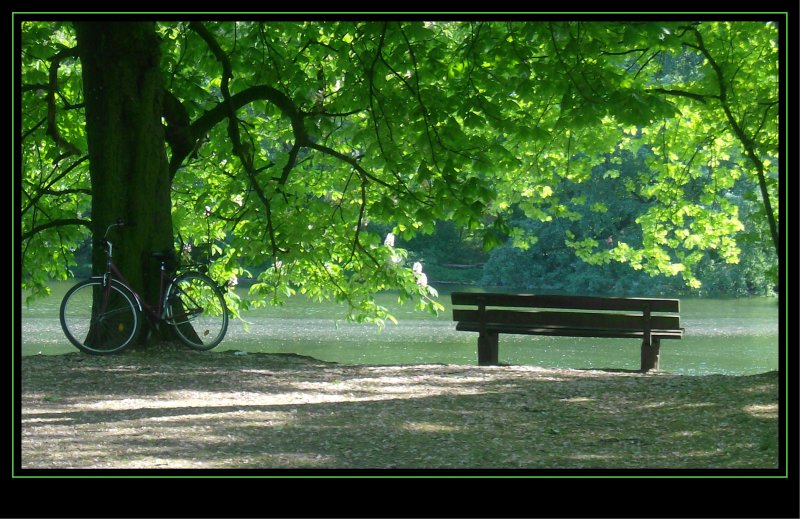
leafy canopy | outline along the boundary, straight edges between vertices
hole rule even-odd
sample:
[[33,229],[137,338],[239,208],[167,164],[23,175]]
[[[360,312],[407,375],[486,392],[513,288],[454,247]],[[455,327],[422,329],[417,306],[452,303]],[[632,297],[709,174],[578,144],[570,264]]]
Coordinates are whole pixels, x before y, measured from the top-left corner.
[[[579,222],[584,200],[569,197],[565,184],[589,181],[594,166],[614,162],[618,153],[646,151],[644,166],[634,174],[621,175],[606,166],[602,181],[615,196],[646,200],[644,212],[634,216],[642,235],[634,242],[619,241],[609,248],[589,228],[563,237],[579,257],[591,262],[622,262],[647,272],[682,276],[690,286],[699,284],[691,271],[706,249],[714,249],[728,262],[738,261],[737,235],[743,227],[729,193],[739,178],[753,182],[748,196],[763,203],[763,227],[777,215],[778,165],[778,27],[774,22],[527,22],[276,21],[270,22],[158,22],[166,97],[178,100],[183,126],[165,118],[172,168],[173,219],[177,236],[204,241],[207,221],[199,216],[209,207],[217,278],[258,275],[251,289],[263,301],[279,302],[296,293],[349,302],[351,319],[380,321],[391,317],[371,297],[377,290],[393,288],[423,309],[440,309],[414,261],[385,234],[387,227],[402,240],[433,231],[436,220],[450,220],[480,235],[488,249],[511,237],[520,245],[537,239],[511,223],[513,210],[544,222],[560,219]],[[75,253],[87,246],[91,201],[80,64],[75,55],[75,33],[69,22],[22,22],[21,114],[23,287],[45,290],[48,278],[66,279],[76,267]],[[591,211],[602,212],[618,200],[592,200]]]

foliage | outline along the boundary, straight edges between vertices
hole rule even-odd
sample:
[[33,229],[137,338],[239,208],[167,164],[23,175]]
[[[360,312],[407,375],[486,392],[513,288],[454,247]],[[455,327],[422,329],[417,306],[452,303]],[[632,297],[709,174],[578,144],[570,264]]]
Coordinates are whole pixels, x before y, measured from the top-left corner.
[[[30,287],[47,292],[45,281],[49,279],[66,279],[74,264],[73,253],[87,234],[87,228],[77,225],[49,225],[55,222],[74,222],[89,216],[90,209],[88,163],[81,105],[82,99],[80,71],[73,52],[69,50],[75,46],[74,32],[69,25],[39,22],[26,22],[23,28],[22,48],[21,95],[22,106],[21,119],[22,134],[18,141],[21,145],[22,196],[20,209],[22,220],[23,287]],[[53,87],[57,79],[57,92]]]
[[[637,184],[653,155],[646,147],[640,147],[636,156],[626,150],[607,155],[606,162],[593,168],[591,177],[587,181],[577,184],[561,182],[555,190],[569,198],[570,218],[555,219],[545,223],[526,217],[517,209],[511,222],[515,231],[501,247],[491,250],[481,281],[483,285],[542,291],[607,294],[707,294],[736,296],[772,294],[776,277],[777,261],[772,248],[765,245],[770,239],[758,233],[760,219],[754,215],[762,206],[746,199],[749,187],[742,179],[724,193],[724,198],[741,217],[746,232],[740,235],[740,261],[731,264],[714,248],[702,251],[691,269],[697,286],[688,286],[667,273],[646,273],[639,261],[613,261],[615,250],[622,249],[632,256],[643,244],[642,228],[635,222],[639,215],[647,213],[653,202],[636,195],[629,187]],[[586,237],[602,251],[589,253],[582,251],[578,236]],[[687,194],[702,192],[702,182],[687,189]],[[586,254],[587,262],[576,261],[576,254]]]
[[[551,232],[563,231],[579,257],[593,263],[624,262],[649,274],[677,275],[695,287],[703,251],[714,250],[718,260],[734,264],[740,256],[735,237],[744,230],[736,206],[724,196],[739,181],[747,183],[742,196],[764,210],[747,237],[773,236],[778,185],[777,25],[763,22],[437,22],[374,21],[170,22],[155,24],[161,43],[165,133],[171,161],[173,220],[176,234],[199,241],[206,233],[205,208],[211,211],[212,273],[218,280],[246,277],[250,266],[267,265],[251,288],[265,302],[279,303],[297,292],[348,302],[352,319],[382,322],[392,317],[372,297],[382,288],[400,289],[400,298],[432,311],[440,308],[420,271],[411,267],[420,259],[386,241],[387,229],[403,243],[435,231],[436,221],[448,221],[480,236],[487,251],[510,237],[523,248]],[[81,64],[75,57],[75,33],[69,22],[27,20],[22,23],[21,202],[24,287],[43,290],[48,278],[66,278],[75,266],[73,252],[86,241],[91,213],[91,189],[82,101]],[[645,199],[644,212],[614,216],[634,219],[610,249],[603,246],[603,219],[611,196],[623,205]],[[638,157],[640,170],[623,173],[609,166],[626,153]],[[548,227],[515,226],[517,210]],[[584,200],[576,192],[580,183],[591,188]]]
[[[693,270],[706,250],[714,250],[725,263],[737,263],[739,251],[734,238],[743,228],[736,207],[726,196],[739,178],[746,178],[753,197],[759,197],[765,209],[764,226],[776,220],[775,207],[767,204],[777,198],[777,61],[776,26],[769,24],[721,24],[633,26],[618,30],[624,43],[637,42],[637,51],[613,48],[611,42],[599,38],[596,24],[587,33],[573,27],[564,33],[570,44],[581,44],[581,53],[563,65],[580,69],[592,61],[584,57],[596,46],[595,54],[624,57],[613,70],[630,73],[616,78],[622,93],[602,87],[613,75],[566,74],[574,87],[608,94],[595,100],[587,94],[565,114],[563,103],[543,113],[536,125],[540,131],[548,121],[553,140],[521,142],[516,146],[536,158],[528,168],[538,175],[519,175],[502,187],[513,191],[499,197],[508,208],[517,202],[527,216],[545,222],[560,217],[580,223],[581,230],[567,230],[568,243],[581,258],[596,264],[623,262],[652,275],[682,276],[691,288],[701,286]],[[641,200],[645,210],[634,216],[638,229],[632,242],[627,236],[616,238],[611,249],[583,220],[586,211],[576,211],[575,206],[588,206],[592,212],[603,213],[612,199],[615,204]],[[592,172],[598,163],[622,164],[622,157],[613,153],[623,150],[637,154],[643,146],[648,152],[634,177],[604,167],[602,187]],[[602,189],[611,196],[569,198],[572,191],[561,188],[565,180],[573,182],[594,181],[593,189]],[[773,246],[778,250],[777,236],[773,234]],[[547,174],[536,169],[547,165]]]

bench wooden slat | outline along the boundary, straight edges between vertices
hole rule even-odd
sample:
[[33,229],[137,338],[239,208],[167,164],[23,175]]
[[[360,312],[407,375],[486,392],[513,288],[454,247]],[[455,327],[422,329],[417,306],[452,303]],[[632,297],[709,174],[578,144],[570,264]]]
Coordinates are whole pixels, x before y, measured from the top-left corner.
[[[592,328],[576,328],[545,326],[516,326],[502,325],[494,326],[490,324],[486,326],[486,330],[490,332],[535,335],[611,338],[644,338],[643,330],[608,329]],[[682,339],[683,331],[679,329],[654,329],[650,331],[652,337],[666,339]],[[481,332],[481,327],[479,323],[471,323],[461,322],[456,325],[456,330],[462,331]]]
[[509,307],[554,308],[565,308],[587,310],[599,310],[642,311],[645,307],[649,307],[651,312],[661,312],[680,313],[680,299],[630,298],[620,298],[585,296],[572,296],[525,294],[491,294],[472,292],[455,292],[450,295],[452,304],[457,306],[474,305]]
[[[614,314],[591,312],[518,311],[508,310],[487,310],[483,312],[476,310],[453,309],[453,317],[454,321],[494,324],[521,325],[576,328],[634,329],[643,330],[645,326],[645,317],[641,314]],[[674,316],[652,315],[650,319],[650,325],[652,329],[675,329],[679,327],[679,317]]]

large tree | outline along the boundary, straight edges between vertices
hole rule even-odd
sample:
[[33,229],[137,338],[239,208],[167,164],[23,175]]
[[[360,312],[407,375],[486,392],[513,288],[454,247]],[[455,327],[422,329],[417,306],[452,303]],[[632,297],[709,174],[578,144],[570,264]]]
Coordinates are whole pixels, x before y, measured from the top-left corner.
[[737,261],[736,237],[742,226],[727,196],[737,179],[749,180],[764,209],[764,225],[780,254],[776,204],[778,180],[778,29],[777,22],[521,22],[282,21],[260,22],[60,22],[27,20],[21,23],[21,113],[23,285],[42,288],[49,277],[66,278],[74,265],[73,252],[117,217],[135,220],[136,231],[119,233],[121,263],[128,280],[150,294],[147,251],[171,246],[174,236],[202,238],[209,224],[218,258],[211,273],[221,279],[242,274],[243,266],[267,265],[252,289],[267,299],[279,300],[296,292],[348,302],[352,319],[382,319],[389,316],[372,299],[375,291],[393,287],[425,309],[438,307],[422,276],[408,265],[403,251],[372,229],[389,227],[401,238],[431,231],[436,220],[452,220],[484,236],[487,247],[510,235],[521,244],[534,238],[508,224],[512,208],[539,219],[576,218],[575,206],[586,202],[560,196],[559,183],[586,181],[594,165],[614,160],[614,151],[647,147],[650,158],[637,183],[606,170],[604,182],[621,182],[621,191],[646,201],[639,241],[600,248],[600,236],[571,233],[564,238],[585,260],[621,261],[651,272],[677,274],[696,284],[691,268],[704,250],[713,249],[729,261]]
[[[147,264],[156,264],[146,253],[172,247],[173,241],[169,171],[165,146],[165,133],[161,121],[164,93],[160,64],[159,42],[153,23],[103,23],[84,22],[75,24],[78,55],[81,63],[91,190],[91,229],[94,236],[102,236],[108,225],[121,218],[136,226],[135,232],[122,232],[112,237],[122,253],[115,256],[115,262],[131,284],[139,288],[148,300],[154,300],[158,294],[158,276],[145,276]],[[99,270],[104,267],[105,255],[101,247],[95,247],[92,264]]]

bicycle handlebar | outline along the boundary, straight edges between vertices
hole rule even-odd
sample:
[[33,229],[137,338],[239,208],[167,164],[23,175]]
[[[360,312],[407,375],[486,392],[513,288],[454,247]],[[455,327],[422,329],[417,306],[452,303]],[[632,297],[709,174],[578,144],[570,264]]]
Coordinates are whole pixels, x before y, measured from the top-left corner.
[[103,238],[107,238],[108,234],[112,228],[117,226],[124,227],[135,227],[135,223],[119,218],[113,223],[108,226]]

